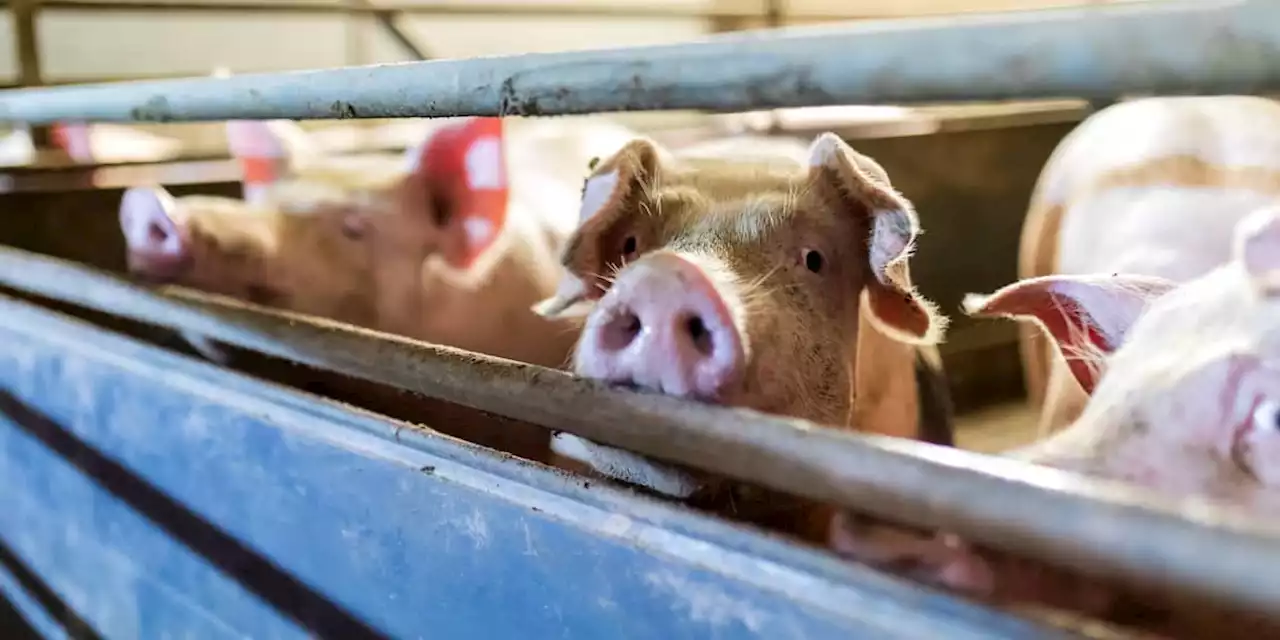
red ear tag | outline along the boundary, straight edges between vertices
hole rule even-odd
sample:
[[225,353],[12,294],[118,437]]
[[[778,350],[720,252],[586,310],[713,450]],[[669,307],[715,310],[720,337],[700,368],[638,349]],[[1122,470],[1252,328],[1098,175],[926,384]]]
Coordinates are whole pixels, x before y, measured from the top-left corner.
[[52,144],[66,152],[74,161],[82,163],[92,163],[92,149],[89,134],[89,125],[82,123],[59,123],[52,126],[50,132]]
[[426,177],[433,192],[449,203],[454,213],[452,224],[461,225],[461,246],[458,252],[446,256],[452,266],[459,269],[469,268],[497,240],[506,220],[509,192],[502,123],[500,118],[471,118],[458,125],[438,130],[428,143],[423,155],[420,169]]
[[244,200],[251,203],[260,202],[265,196],[267,191],[281,176],[285,162],[282,158],[266,157],[243,156],[238,159],[242,170],[242,188]]

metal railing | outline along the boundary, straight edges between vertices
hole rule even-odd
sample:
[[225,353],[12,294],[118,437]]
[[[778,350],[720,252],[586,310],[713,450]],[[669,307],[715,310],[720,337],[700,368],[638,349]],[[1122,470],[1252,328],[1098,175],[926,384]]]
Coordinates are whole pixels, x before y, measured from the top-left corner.
[[13,90],[0,94],[0,119],[41,123],[70,120],[158,122],[274,118],[304,119],[484,115],[553,115],[616,111],[686,109],[721,111],[831,105],[1065,97],[1108,97],[1124,93],[1259,93],[1280,87],[1280,4],[1264,0],[1170,2],[1149,6],[1113,6],[876,23],[849,27],[816,27],[727,34],[694,43],[594,51],[506,56],[208,78]]
[[[1067,96],[1102,97],[1122,93],[1256,93],[1280,89],[1280,2],[1242,0],[1042,11],[849,27],[734,34],[683,45],[442,61],[243,76],[6,91],[0,94],[0,120],[181,121],[229,119],[572,114],[587,112],[692,108],[718,111],[835,104]],[[947,529],[980,543],[1105,577],[1243,608],[1271,621],[1280,621],[1280,574],[1271,569],[1280,552],[1280,532],[1272,525],[1195,500],[1171,501],[1136,489],[968,452],[899,440],[835,432],[803,421],[613,389],[554,371],[206,296],[150,291],[73,264],[8,249],[0,251],[0,282],[8,286],[149,323],[200,333],[231,344],[564,431],[615,446],[923,527]]]

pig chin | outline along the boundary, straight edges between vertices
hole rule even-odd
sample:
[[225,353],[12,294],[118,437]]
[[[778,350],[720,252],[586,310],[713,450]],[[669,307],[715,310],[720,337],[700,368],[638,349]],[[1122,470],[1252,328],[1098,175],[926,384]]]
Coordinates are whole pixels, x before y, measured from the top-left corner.
[[130,274],[139,279],[156,284],[171,284],[183,279],[190,271],[193,262],[186,256],[177,256],[136,252],[130,252],[127,257],[127,266]]

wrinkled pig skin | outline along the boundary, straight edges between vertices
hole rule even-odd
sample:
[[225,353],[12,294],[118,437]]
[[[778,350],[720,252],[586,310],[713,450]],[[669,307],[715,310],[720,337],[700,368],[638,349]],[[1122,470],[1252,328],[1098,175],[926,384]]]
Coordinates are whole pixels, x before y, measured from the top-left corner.
[[[1006,455],[1036,464],[1141,486],[1176,499],[1191,497],[1206,499],[1266,518],[1280,518],[1280,208],[1270,207],[1252,211],[1235,226],[1231,257],[1225,264],[1185,283],[1144,275],[1058,275],[1019,281],[991,295],[969,298],[965,307],[975,316],[1003,316],[1035,320],[1061,349],[1075,382],[1091,396],[1075,423],[1047,439]],[[844,513],[833,528],[832,543],[841,553],[882,566],[909,567],[906,572],[934,583],[995,600],[1052,604],[1102,616],[1126,609],[1106,587],[1065,572],[988,551],[977,551],[948,536],[929,536],[861,523]],[[1230,613],[1208,612],[1204,604],[1191,611],[1166,612],[1174,626],[1159,632],[1182,638],[1191,629],[1212,629],[1214,634],[1257,632],[1261,622]]]
[[[1156,276],[1182,282],[1201,275],[1229,260],[1232,229],[1243,215],[1280,197],[1280,102],[1252,96],[1146,98],[1118,103],[1091,116],[1065,137],[1045,164],[1033,194],[1022,233],[1018,271],[1019,280],[1057,274],[1119,273]],[[1065,364],[1033,325],[1022,326],[1020,340],[1029,401],[1041,414],[1038,430],[1043,437],[1070,424],[1081,412],[1088,397],[1064,368]]]
[[[951,441],[949,397],[916,403],[917,381],[941,374],[935,360],[917,357],[940,340],[945,321],[912,287],[907,262],[919,230],[912,205],[894,190],[881,166],[828,133],[791,154],[737,155],[720,146],[717,153],[667,149],[641,137],[597,165],[584,185],[579,226],[561,257],[567,272],[556,293],[538,307],[548,317],[586,316],[583,333],[574,352],[573,369],[579,375],[675,396],[808,419],[837,428],[851,428],[861,413],[855,400],[858,378],[872,379],[882,365],[904,384],[887,387],[881,404],[912,407],[904,422],[916,424],[918,413],[947,420],[936,439]],[[553,443],[555,452],[605,476],[636,484],[731,518],[744,520],[824,543],[832,511],[828,506],[780,495],[746,483],[730,482],[559,433]],[[860,361],[858,350],[871,339],[880,343],[879,356],[896,358],[894,362]],[[945,394],[945,385],[931,384],[926,391]],[[914,397],[891,397],[908,389]]]
[[[619,129],[604,124],[529,128],[528,144],[508,138],[514,157],[531,166],[535,152],[544,160],[535,168],[511,171],[505,223],[479,257],[468,254],[470,209],[460,210],[457,185],[475,176],[431,173],[437,165],[421,161],[431,139],[402,158],[324,158],[308,148],[295,124],[277,122],[229,122],[228,130],[234,151],[246,157],[256,154],[269,171],[249,202],[199,196],[174,199],[160,187],[133,188],[123,196],[120,214],[131,272],[150,281],[179,284],[214,293],[543,366],[563,366],[574,341],[574,322],[549,320],[532,313],[530,305],[553,291],[558,272],[557,251],[573,224],[579,187],[590,157],[568,167],[576,155],[600,150]],[[540,461],[548,459],[546,431],[527,426],[453,429],[453,420],[431,424],[474,442]],[[300,385],[315,391],[365,399],[362,404],[403,409],[388,412],[401,418],[413,413],[400,392],[347,380],[321,384],[309,373]],[[466,157],[465,169],[505,177],[507,157],[493,153]],[[432,131],[434,135],[475,124],[492,125],[494,119],[461,119]],[[186,338],[208,357],[221,358],[200,335]]]

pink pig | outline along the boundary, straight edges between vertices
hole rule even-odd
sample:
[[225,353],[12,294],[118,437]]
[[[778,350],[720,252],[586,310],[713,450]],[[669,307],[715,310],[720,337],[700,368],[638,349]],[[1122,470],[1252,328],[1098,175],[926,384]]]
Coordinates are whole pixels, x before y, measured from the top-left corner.
[[[1046,466],[1139,485],[1178,498],[1198,495],[1266,517],[1280,517],[1280,207],[1255,210],[1236,225],[1228,262],[1182,284],[1149,275],[1055,275],[1020,281],[985,297],[972,296],[965,304],[972,315],[1028,318],[1038,323],[1071,361],[1070,374],[1092,395],[1077,421],[1051,438],[1006,455]],[[913,563],[912,574],[929,581],[1000,601],[1045,603],[1101,615],[1115,610],[1115,595],[1084,579],[1036,563],[973,549],[949,536],[930,538],[864,522],[843,513],[833,527],[832,546],[848,556],[884,566]]]
[[122,202],[121,219],[129,246],[130,263],[136,273],[446,345],[551,367],[564,365],[574,338],[573,323],[545,319],[529,311],[532,304],[552,293],[559,273],[557,253],[572,224],[579,186],[590,158],[544,152],[557,161],[522,165],[509,173],[508,154],[526,161],[536,156],[535,146],[572,145],[601,128],[561,126],[558,138],[545,134],[529,140],[506,135],[498,118],[454,119],[434,129],[427,140],[404,157],[330,158],[317,153],[297,127],[283,122],[229,122],[230,145],[245,168],[246,203],[200,197],[173,200],[156,190],[132,189]]
[[[1280,192],[1280,105],[1273,100],[1250,96],[1150,98],[1128,101],[1103,109],[1083,122],[1061,142],[1042,170],[1026,219],[1021,242],[1018,277],[1023,279],[1056,274],[1124,273],[1157,276],[1180,282],[1203,274],[1230,259],[1232,228],[1247,212],[1275,201]],[[1045,435],[1072,423],[1088,398],[1033,326],[1026,326],[1020,338],[1029,398],[1033,406],[1041,409],[1040,432]]]

